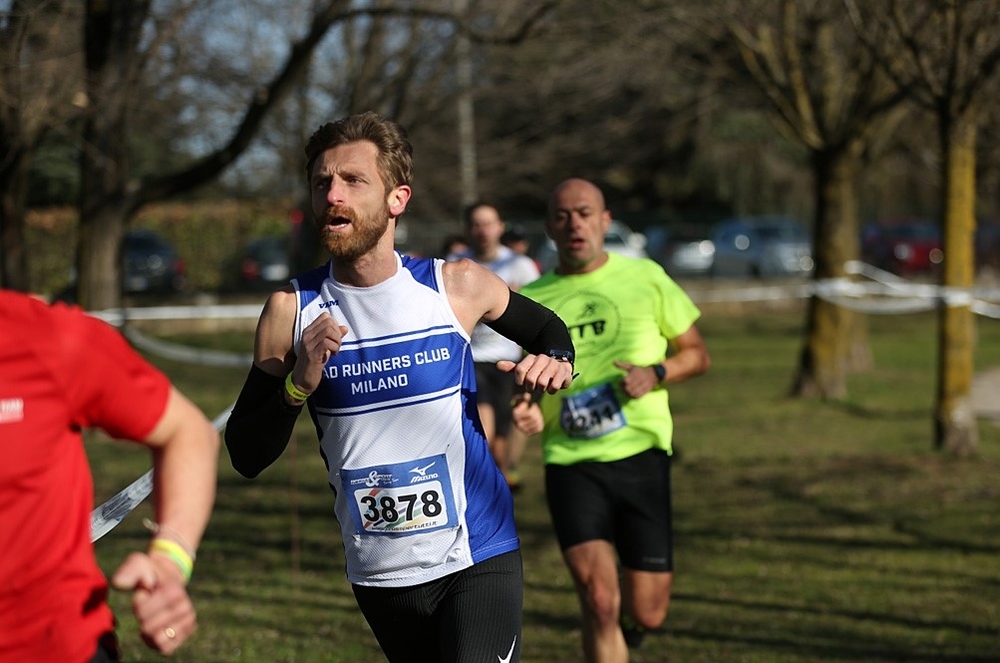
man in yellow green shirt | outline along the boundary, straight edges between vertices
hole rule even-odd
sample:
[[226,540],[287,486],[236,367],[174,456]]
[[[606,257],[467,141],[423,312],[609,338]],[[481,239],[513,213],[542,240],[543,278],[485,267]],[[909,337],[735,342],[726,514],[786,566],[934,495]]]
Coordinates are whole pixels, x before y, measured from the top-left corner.
[[628,660],[628,644],[638,644],[642,630],[659,627],[667,617],[672,579],[670,476],[672,425],[666,386],[705,373],[711,362],[706,346],[694,323],[701,314],[685,292],[652,260],[627,258],[604,250],[604,237],[612,220],[601,190],[588,180],[570,179],[559,184],[550,196],[546,231],[558,247],[559,265],[520,291],[555,311],[566,323],[574,340],[577,378],[565,392],[541,398],[540,408],[524,400],[515,407],[515,421],[528,434],[541,432],[546,475],[546,493],[557,538],[577,589],[583,616],[583,646],[589,663],[622,663]]

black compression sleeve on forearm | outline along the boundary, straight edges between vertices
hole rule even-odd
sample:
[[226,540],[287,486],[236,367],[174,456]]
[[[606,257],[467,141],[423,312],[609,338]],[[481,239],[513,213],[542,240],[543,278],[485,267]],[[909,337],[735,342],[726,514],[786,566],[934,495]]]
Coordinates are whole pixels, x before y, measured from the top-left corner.
[[270,375],[253,364],[226,425],[224,438],[234,469],[247,478],[253,478],[280,457],[290,438],[294,425],[302,406],[289,405],[284,396],[284,379]]
[[547,354],[550,350],[574,352],[574,348],[569,332],[564,322],[550,309],[516,292],[510,291],[510,300],[506,309],[498,318],[485,324],[507,338],[517,343],[528,352],[532,354]]

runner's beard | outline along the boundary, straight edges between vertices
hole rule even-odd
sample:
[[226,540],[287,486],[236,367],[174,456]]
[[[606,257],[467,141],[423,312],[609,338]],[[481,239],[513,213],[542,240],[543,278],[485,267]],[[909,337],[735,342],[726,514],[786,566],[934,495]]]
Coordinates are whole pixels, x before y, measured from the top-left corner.
[[[326,210],[320,230],[322,244],[331,256],[338,261],[351,262],[371,251],[385,232],[389,222],[388,206],[383,204],[381,208],[370,214],[363,214],[345,206],[330,207]],[[327,225],[343,219],[350,221],[353,230],[348,234],[338,233],[329,229]]]

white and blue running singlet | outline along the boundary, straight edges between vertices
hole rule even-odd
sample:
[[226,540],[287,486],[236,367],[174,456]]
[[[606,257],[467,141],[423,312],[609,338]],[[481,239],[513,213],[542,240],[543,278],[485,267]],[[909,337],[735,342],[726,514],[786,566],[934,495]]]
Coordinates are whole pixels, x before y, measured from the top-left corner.
[[397,256],[397,273],[377,286],[360,288],[342,285],[332,278],[330,262],[292,280],[298,296],[299,310],[293,334],[298,349],[303,330],[321,315],[330,315],[348,329],[338,353],[327,362],[321,383],[307,403],[318,432],[344,542],[350,583],[389,587],[421,584],[468,567],[477,562],[518,548],[511,495],[488,450],[475,407],[475,380],[469,337],[454,314],[443,288],[442,260]]

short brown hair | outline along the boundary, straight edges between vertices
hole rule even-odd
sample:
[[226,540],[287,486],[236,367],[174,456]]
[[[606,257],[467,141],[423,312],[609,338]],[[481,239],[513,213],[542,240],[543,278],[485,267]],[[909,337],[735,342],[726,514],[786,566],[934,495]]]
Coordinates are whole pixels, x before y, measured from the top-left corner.
[[483,200],[479,200],[465,206],[463,210],[463,216],[464,222],[467,227],[471,227],[474,212],[482,207],[486,207],[495,210],[499,214],[499,210],[493,205]]
[[395,122],[370,111],[324,124],[310,137],[305,148],[307,181],[311,178],[313,166],[318,156],[323,152],[331,148],[360,141],[368,141],[374,144],[378,151],[377,166],[387,191],[399,185],[410,185],[412,180],[412,148],[404,128]]

